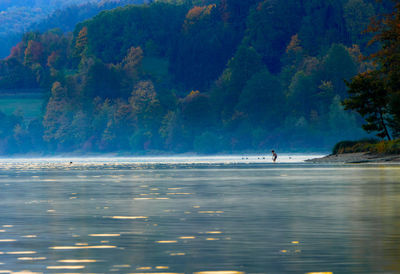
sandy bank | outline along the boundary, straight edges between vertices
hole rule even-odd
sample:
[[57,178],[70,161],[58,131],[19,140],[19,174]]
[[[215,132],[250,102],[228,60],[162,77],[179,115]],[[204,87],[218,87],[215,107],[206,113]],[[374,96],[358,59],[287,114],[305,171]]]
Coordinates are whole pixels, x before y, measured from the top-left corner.
[[383,155],[367,153],[344,153],[346,154],[329,155],[321,158],[317,158],[306,160],[306,162],[317,163],[396,163],[400,164],[400,155]]

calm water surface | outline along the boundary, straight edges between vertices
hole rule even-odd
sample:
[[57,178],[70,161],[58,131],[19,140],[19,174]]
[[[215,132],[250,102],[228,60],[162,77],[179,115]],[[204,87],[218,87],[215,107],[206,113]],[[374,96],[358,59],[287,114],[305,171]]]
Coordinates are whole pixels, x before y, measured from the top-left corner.
[[75,159],[69,164],[70,159],[6,159],[0,160],[0,273],[24,272],[47,273],[191,273],[205,271],[232,271],[250,273],[298,273],[321,272],[346,273],[400,273],[400,166],[380,165],[320,165],[301,163],[307,156],[281,156],[278,164],[272,164],[269,156],[265,159],[253,156],[248,159],[240,157],[186,158],[153,158]]

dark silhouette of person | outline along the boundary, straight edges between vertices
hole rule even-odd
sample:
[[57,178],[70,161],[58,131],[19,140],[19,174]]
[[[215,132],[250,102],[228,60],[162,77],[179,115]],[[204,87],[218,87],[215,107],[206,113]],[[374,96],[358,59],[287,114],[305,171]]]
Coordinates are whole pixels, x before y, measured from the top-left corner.
[[272,159],[275,164],[277,158],[278,157],[276,152],[274,150],[270,151],[272,152]]

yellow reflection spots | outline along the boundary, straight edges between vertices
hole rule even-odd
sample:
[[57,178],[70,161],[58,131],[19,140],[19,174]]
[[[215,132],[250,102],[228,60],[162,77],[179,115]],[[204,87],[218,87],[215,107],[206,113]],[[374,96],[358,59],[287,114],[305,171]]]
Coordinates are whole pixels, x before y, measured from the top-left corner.
[[223,211],[198,211],[198,213],[203,214],[221,214],[225,212]]
[[122,235],[118,234],[89,234],[89,236],[94,237],[118,237]]
[[5,232],[7,231],[5,230],[0,230],[0,233]]
[[207,241],[215,241],[219,240],[219,238],[206,238]]
[[153,268],[151,267],[140,267],[136,268],[136,270],[150,270]]
[[166,244],[171,243],[177,243],[177,241],[175,240],[172,240],[168,241],[156,241],[156,243]]
[[0,239],[0,242],[14,242],[18,240],[12,239]]
[[76,246],[88,246],[88,243],[75,243]]
[[45,179],[42,181],[47,182],[57,182],[57,180],[53,179]]
[[60,250],[66,250],[83,249],[110,249],[117,248],[117,246],[101,245],[97,246],[59,246],[49,247],[49,249]]
[[44,257],[19,257],[18,260],[25,261],[32,261],[41,260],[45,260],[48,258]]
[[56,210],[47,210],[47,212],[52,213],[56,212]]
[[285,250],[280,250],[281,253],[287,253],[289,251]]
[[79,260],[74,260],[70,259],[72,260],[59,260],[56,262],[67,263],[93,263],[98,261],[96,260],[83,259]]
[[77,199],[77,197],[71,197],[68,199],[72,200],[73,199]]
[[184,274],[182,273],[170,273],[164,272],[166,273],[160,272],[152,273],[146,272],[148,273],[128,273],[131,274]]
[[22,270],[24,271],[16,272],[11,272],[9,273],[18,274],[44,274],[41,272],[32,272],[28,270]]
[[222,234],[222,232],[220,231],[210,231],[206,232],[206,234]]
[[38,252],[34,251],[15,251],[13,252],[6,252],[6,254],[13,255],[24,255],[31,254],[35,254]]
[[126,265],[114,265],[111,267],[116,268],[129,268],[132,266],[128,264],[124,264]]
[[230,271],[204,271],[200,272],[196,272],[193,274],[243,274],[246,272]]
[[50,269],[56,270],[63,269],[69,269],[73,270],[80,269],[84,269],[85,267],[86,266],[78,265],[76,266],[48,266],[45,268]]
[[26,236],[22,236],[22,238],[35,238],[38,236],[36,235],[24,235]]
[[170,253],[170,256],[184,256],[187,254],[185,253]]
[[115,219],[128,220],[143,219],[148,219],[148,217],[144,216],[113,216],[110,218]]
[[8,228],[12,228],[14,226],[12,225],[4,225],[1,227]]
[[308,274],[333,274],[333,272],[307,272],[309,273],[305,273]]
[[160,189],[156,188],[153,188],[149,190],[153,191],[158,191]]
[[184,239],[182,240],[189,239],[194,239],[197,237],[191,236],[181,236],[183,237],[179,237],[179,239]]
[[0,270],[0,273],[12,273],[12,271],[8,270]]
[[104,241],[106,240],[102,241],[100,242],[102,243],[109,243],[109,241]]
[[301,253],[301,250],[295,250],[295,253]]
[[295,244],[299,244],[299,241],[293,241],[290,243]]
[[155,268],[159,270],[163,270],[168,269],[170,268],[167,266],[156,266]]
[[200,208],[200,206],[193,206],[193,208]]

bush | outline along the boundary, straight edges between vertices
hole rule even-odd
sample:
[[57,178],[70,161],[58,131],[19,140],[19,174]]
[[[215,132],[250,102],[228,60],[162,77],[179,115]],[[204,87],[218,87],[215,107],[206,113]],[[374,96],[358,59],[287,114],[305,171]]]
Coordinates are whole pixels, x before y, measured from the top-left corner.
[[374,139],[362,139],[364,140],[354,141],[342,141],[336,144],[333,149],[332,152],[334,154],[353,153],[356,152],[374,152],[371,150],[377,146],[378,140]]

